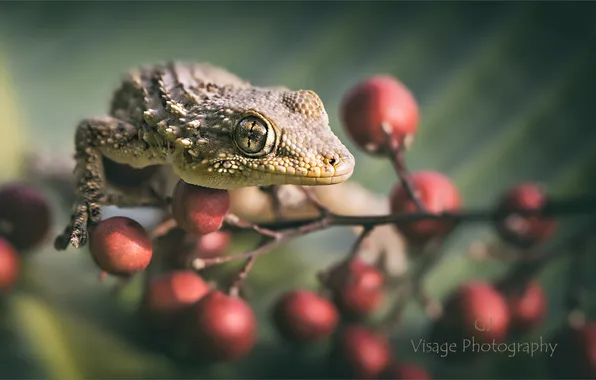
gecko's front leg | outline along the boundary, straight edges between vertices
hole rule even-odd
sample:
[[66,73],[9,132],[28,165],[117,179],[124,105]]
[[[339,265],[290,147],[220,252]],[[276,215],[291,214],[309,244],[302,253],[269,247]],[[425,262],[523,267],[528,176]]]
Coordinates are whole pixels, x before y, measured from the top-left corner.
[[86,244],[88,237],[88,228],[96,224],[101,220],[102,212],[101,206],[107,202],[111,204],[117,204],[117,198],[106,192],[105,176],[102,159],[102,150],[121,151],[123,155],[127,155],[131,157],[142,156],[147,147],[146,143],[139,140],[138,128],[130,124],[111,117],[85,119],[78,125],[75,140],[76,151],[75,155],[76,163],[75,173],[76,181],[76,200],[74,205],[70,222],[61,235],[57,237],[54,244],[56,249],[64,251],[70,243],[75,249]]

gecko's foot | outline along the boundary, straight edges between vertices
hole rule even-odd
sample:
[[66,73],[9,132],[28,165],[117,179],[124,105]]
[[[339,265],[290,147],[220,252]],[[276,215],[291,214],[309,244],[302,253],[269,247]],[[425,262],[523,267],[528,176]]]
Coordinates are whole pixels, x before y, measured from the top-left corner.
[[54,242],[54,246],[56,250],[67,250],[68,245],[72,245],[75,249],[83,246],[87,244],[88,236],[87,227],[76,230],[68,226],[63,233],[56,238]]
[[96,204],[83,201],[77,203],[71,219],[71,223],[65,228],[64,232],[55,239],[54,246],[56,250],[65,250],[69,244],[76,248],[82,247],[87,244],[89,228],[99,222],[101,218],[101,207]]

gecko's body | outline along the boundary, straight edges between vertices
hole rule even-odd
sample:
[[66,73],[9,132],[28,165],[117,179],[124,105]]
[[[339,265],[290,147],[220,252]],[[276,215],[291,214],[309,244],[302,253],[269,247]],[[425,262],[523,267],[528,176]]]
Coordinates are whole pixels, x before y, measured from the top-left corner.
[[171,63],[130,72],[114,95],[109,116],[84,120],[78,125],[75,139],[77,167],[77,199],[70,224],[56,242],[57,249],[65,249],[69,243],[76,247],[86,244],[88,224],[98,223],[101,218],[101,205],[110,204],[132,206],[131,200],[123,201],[121,197],[108,191],[102,164],[102,157],[137,168],[153,165],[171,165],[175,173],[187,183],[221,189],[289,184],[312,186],[339,183],[351,177],[355,159],[330,129],[328,116],[320,99],[314,92],[307,90],[292,91],[281,87],[255,87],[223,69],[206,64]]

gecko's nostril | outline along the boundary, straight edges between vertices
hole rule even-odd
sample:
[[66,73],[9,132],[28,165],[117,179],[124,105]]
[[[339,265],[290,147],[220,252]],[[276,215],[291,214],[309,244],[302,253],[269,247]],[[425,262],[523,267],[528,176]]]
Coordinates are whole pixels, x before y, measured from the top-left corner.
[[334,156],[333,158],[329,159],[329,164],[331,165],[335,165],[338,161]]

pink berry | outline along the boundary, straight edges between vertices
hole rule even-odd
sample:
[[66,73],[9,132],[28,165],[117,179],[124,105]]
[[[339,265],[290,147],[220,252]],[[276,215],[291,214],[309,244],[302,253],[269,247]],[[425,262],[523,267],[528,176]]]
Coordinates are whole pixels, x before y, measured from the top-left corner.
[[[387,75],[379,75],[367,79],[355,85],[342,99],[341,110],[341,119],[348,134],[359,147],[372,154],[382,154],[390,137],[396,145],[405,137],[415,136],[418,126],[419,114],[417,102],[407,87],[395,78]],[[382,127],[384,122],[391,128],[386,134]]]
[[152,255],[152,242],[145,230],[139,223],[129,218],[117,216],[102,221],[91,231],[90,238],[90,247],[91,253],[96,262],[101,269],[106,272],[115,275],[128,275],[142,271],[149,265]]
[[179,180],[174,190],[172,206],[172,212],[174,217],[180,228],[190,233],[204,235],[214,232],[220,229],[227,214],[230,208],[230,196],[227,190],[214,189],[191,185]]

